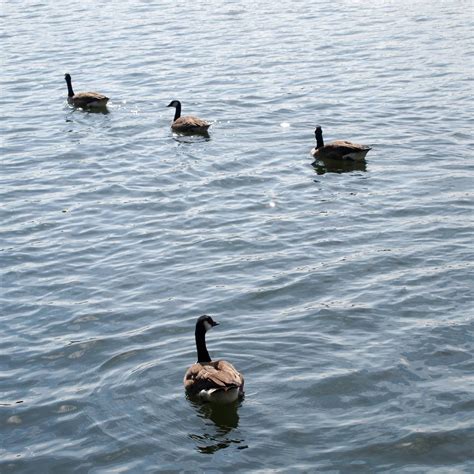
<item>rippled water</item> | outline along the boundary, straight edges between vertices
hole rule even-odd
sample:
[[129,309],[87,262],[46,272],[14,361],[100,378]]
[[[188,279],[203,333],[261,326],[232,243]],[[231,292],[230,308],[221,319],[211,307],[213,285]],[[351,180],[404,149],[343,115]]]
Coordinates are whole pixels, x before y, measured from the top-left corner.
[[[279,470],[287,472],[472,472],[474,441],[472,187],[472,3],[466,1],[426,2],[221,2],[133,2],[3,2],[2,54],[1,295],[0,384],[0,471],[31,473]],[[194,405],[181,390],[184,371],[195,360],[194,321],[206,312],[222,324],[207,336],[211,355],[231,360],[246,376],[246,399],[234,410]],[[310,164],[316,123],[323,126],[326,139],[345,138],[374,146],[365,165]],[[171,99],[181,99],[184,111],[213,121],[209,139],[174,137],[168,127],[174,111],[165,107]],[[76,91],[97,90],[111,97],[108,115],[69,109],[63,73],[70,71]]]

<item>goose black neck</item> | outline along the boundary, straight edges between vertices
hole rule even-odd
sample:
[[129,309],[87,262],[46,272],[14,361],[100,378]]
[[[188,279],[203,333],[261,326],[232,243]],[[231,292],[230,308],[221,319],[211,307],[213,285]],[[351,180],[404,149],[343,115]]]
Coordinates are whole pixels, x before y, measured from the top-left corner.
[[68,97],[72,97],[74,96],[74,92],[72,86],[71,79],[70,77],[66,77],[66,81],[68,90]]
[[322,131],[319,127],[315,132],[317,146],[315,147],[318,149],[324,146],[323,136],[322,135]]
[[176,101],[177,103],[175,110],[174,121],[176,121],[179,117],[180,119],[181,113],[181,103],[178,101]]
[[198,363],[211,362],[211,359],[207,350],[205,336],[206,330],[200,325],[196,327],[195,336],[198,360],[197,361]]

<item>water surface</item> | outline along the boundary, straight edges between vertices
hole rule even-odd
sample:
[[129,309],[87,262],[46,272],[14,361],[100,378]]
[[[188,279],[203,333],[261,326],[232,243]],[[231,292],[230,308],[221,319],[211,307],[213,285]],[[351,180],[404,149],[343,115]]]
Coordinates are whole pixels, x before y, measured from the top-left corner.
[[[51,2],[4,2],[2,6],[2,166],[0,194],[1,229],[0,471],[29,473],[198,471],[363,472],[472,472],[474,468],[472,205],[472,2],[287,2],[148,2]],[[182,392],[182,376],[195,357],[193,330],[196,317],[207,312],[222,324],[207,336],[210,354],[230,360],[246,375],[246,398],[234,411],[193,404]],[[311,164],[315,124],[323,126],[326,140],[348,139],[374,146],[365,165]],[[174,137],[169,128],[173,110],[165,108],[171,99],[182,100],[183,111],[213,121],[209,140]],[[71,73],[76,91],[97,90],[111,97],[108,115],[69,109],[66,102],[65,71]]]

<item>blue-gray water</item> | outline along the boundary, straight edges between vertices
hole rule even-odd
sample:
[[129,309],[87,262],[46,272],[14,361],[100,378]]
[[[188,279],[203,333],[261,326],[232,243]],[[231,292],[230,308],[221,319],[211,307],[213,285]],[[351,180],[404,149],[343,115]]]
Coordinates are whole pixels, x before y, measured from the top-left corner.
[[[2,2],[2,121],[1,208],[0,471],[26,473],[199,471],[366,472],[473,472],[474,433],[472,141],[472,2],[308,1],[106,2],[6,2]],[[222,324],[207,336],[210,354],[230,360],[246,377],[246,398],[236,410],[228,412],[190,403],[182,391],[182,376],[194,359],[194,321],[206,312]],[[310,165],[316,123],[322,125],[327,140],[340,138],[373,145],[366,166]],[[165,108],[171,99],[181,99],[184,111],[213,121],[209,140],[174,138],[169,128],[173,110]],[[111,97],[109,115],[70,110],[66,103],[65,72],[71,73],[76,91],[97,90]]]

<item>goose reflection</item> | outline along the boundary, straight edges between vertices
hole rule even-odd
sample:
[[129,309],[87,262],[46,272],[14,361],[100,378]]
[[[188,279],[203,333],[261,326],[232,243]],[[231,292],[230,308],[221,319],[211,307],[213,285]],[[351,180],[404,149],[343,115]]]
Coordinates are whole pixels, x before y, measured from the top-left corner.
[[86,109],[82,109],[88,114],[97,114],[106,115],[110,114],[110,111],[108,107],[106,106],[101,107],[103,108],[98,108],[94,109],[92,108]]
[[207,429],[203,434],[196,434],[190,433],[189,437],[196,442],[196,448],[200,453],[207,454],[212,454],[222,449],[227,448],[232,445],[239,445],[236,449],[244,449],[248,447],[242,443],[245,441],[237,436],[231,435],[234,430],[238,428],[239,420],[238,409],[241,403],[240,401],[225,405],[209,403],[204,403],[194,397],[187,397],[191,404],[196,410],[198,417],[204,421]]
[[364,161],[343,160],[333,159],[316,159],[312,164],[315,171],[318,175],[322,175],[326,173],[337,173],[339,174],[356,171],[361,171],[366,172],[366,162]]
[[106,106],[101,106],[103,107],[89,108],[74,108],[71,113],[78,112],[78,111],[86,114],[87,115],[89,114],[106,115],[110,114],[110,109]]
[[75,121],[73,114],[80,113],[81,117],[85,117],[90,114],[91,115],[103,115],[105,116],[110,114],[110,111],[106,106],[101,108],[90,109],[72,108],[68,107],[65,118],[65,123],[70,123]]
[[208,132],[202,132],[198,134],[190,132],[191,133],[181,132],[177,133],[173,131],[173,139],[180,143],[186,144],[190,144],[200,142],[206,142],[212,140]]

